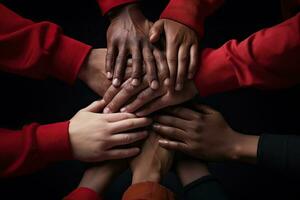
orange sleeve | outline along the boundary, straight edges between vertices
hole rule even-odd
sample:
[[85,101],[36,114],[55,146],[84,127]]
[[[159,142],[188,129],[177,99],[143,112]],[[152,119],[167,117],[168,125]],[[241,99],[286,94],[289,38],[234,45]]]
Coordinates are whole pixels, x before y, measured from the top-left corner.
[[175,196],[173,192],[172,192],[166,188],[157,183],[153,182],[145,182],[136,184],[130,186],[124,194],[122,200],[175,200]]

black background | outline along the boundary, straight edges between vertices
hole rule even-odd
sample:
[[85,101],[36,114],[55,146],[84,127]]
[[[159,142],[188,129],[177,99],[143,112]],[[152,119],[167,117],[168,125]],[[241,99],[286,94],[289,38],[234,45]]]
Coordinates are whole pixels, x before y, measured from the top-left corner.
[[[42,123],[50,123],[70,119],[78,110],[98,97],[79,81],[72,87],[55,80],[37,81],[19,77],[10,74],[0,73],[0,126],[7,128],[18,128],[27,123],[35,121]],[[260,91],[253,89],[245,89],[217,95],[199,100],[208,104],[221,111],[226,119],[235,130],[250,134],[272,133],[279,134],[296,134],[300,133],[298,113],[299,113],[299,87],[277,91]],[[103,18],[97,4],[94,0],[69,1],[57,0],[7,0],[2,1],[5,5],[21,15],[34,21],[48,20],[59,24],[63,29],[65,34],[95,47],[106,47],[105,32],[107,25],[107,20]],[[217,47],[229,39],[235,38],[240,40],[252,33],[264,27],[269,27],[281,21],[279,1],[243,0],[228,0],[222,8],[207,20],[206,27],[206,35],[202,43],[203,47]],[[209,165],[212,172],[220,179],[229,195],[234,199],[296,199],[299,185],[290,179],[285,179],[278,174],[251,166],[234,163],[219,164],[213,163]],[[85,166],[75,161],[67,161],[56,164],[29,176],[0,180],[0,199],[60,199],[77,186]],[[110,199],[121,199],[121,195],[130,183],[130,174],[126,171],[108,190],[106,196]],[[166,2],[161,0],[143,1],[142,8],[146,16],[153,20],[157,19]],[[175,176],[170,174],[163,183],[180,194],[180,186]]]

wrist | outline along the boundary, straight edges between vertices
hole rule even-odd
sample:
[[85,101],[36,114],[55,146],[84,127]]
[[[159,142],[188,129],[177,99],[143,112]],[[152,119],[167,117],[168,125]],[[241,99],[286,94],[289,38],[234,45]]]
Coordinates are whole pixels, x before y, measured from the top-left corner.
[[132,180],[132,184],[135,184],[143,182],[154,182],[159,183],[161,179],[161,176],[159,172],[150,172],[134,171],[133,173]]
[[125,14],[127,14],[133,10],[135,10],[137,12],[141,12],[137,3],[129,3],[131,4],[127,4],[119,6],[111,10],[107,15],[110,21],[114,21],[113,20],[122,16]]
[[230,155],[228,155],[229,159],[231,160],[244,162],[248,163],[255,164],[257,159],[257,150],[258,146],[259,136],[249,135],[247,135],[235,132],[235,136],[233,140],[232,151],[228,151]]
[[88,188],[94,191],[98,194],[102,194],[110,183],[112,179],[113,175],[111,171],[112,170],[108,170],[102,169],[101,172],[101,174],[98,173],[94,173],[93,169],[92,171],[88,170],[85,172],[83,177],[78,187],[83,187]]

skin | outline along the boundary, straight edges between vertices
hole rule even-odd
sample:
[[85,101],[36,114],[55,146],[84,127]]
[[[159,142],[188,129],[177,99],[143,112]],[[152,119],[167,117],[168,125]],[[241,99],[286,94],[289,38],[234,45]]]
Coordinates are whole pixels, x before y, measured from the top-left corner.
[[113,79],[112,83],[116,87],[120,86],[124,79],[124,73],[126,70],[126,64],[128,56],[132,56],[132,65],[131,84],[137,86],[140,84],[143,76],[143,62],[145,65],[145,69],[149,86],[153,89],[159,89],[159,82],[157,77],[158,67],[165,71],[168,73],[168,68],[166,59],[164,54],[150,43],[148,37],[152,22],[146,19],[136,4],[129,4],[111,12],[109,15],[111,19],[110,25],[107,31],[107,45],[108,49],[106,57],[106,66],[107,78]]
[[126,168],[127,165],[128,164],[120,161],[108,161],[110,162],[106,162],[102,163],[95,167],[92,167],[86,170],[82,178],[78,187],[79,188],[81,187],[88,188],[94,191],[99,194],[102,194],[115,177],[118,175]]
[[81,67],[79,72],[78,77],[81,80],[90,88],[96,93],[101,96],[103,96],[105,92],[110,85],[111,85],[111,81],[106,78],[105,63],[105,58],[107,50],[105,49],[92,49],[88,56],[87,57],[84,63]]
[[136,87],[129,84],[129,81],[124,83],[120,88],[109,87],[105,94],[103,98],[107,104],[106,108],[104,110],[105,113],[116,112],[120,110],[121,112],[136,113],[137,116],[146,116],[158,110],[172,105],[176,105],[182,103],[191,99],[196,96],[198,92],[192,80],[188,80],[186,83],[183,90],[179,91],[174,91],[166,87],[159,88],[158,90],[154,90],[147,86],[145,79],[140,86]]
[[132,131],[132,130],[149,126],[152,122],[152,120],[145,118],[137,118],[134,114],[124,113],[103,114],[99,113],[105,105],[105,101],[96,101],[87,107],[81,110],[70,120],[69,129],[69,136],[74,158],[81,161],[90,162],[97,162],[107,160],[119,159],[131,157],[137,155],[140,150],[136,147],[121,148],[117,146],[130,144],[144,139],[148,136],[147,131]]
[[136,157],[130,162],[130,166],[133,174],[132,180],[132,184],[150,181],[151,182],[159,182],[162,177],[167,173],[170,168],[172,164],[174,155],[173,151],[168,150],[161,147],[158,142],[160,138],[155,132],[151,131],[149,138],[145,141],[140,154]]
[[177,22],[172,20],[166,19],[161,19],[156,21],[151,28],[149,36],[150,42],[154,43],[160,40],[163,34],[165,37],[166,55],[168,63],[170,74],[171,85],[175,85],[175,90],[179,91],[183,89],[183,86],[187,76],[190,80],[193,78],[197,68],[198,60],[198,37],[196,32],[183,24]]
[[220,113],[207,106],[199,105],[195,105],[196,110],[193,110],[181,107],[173,108],[168,110],[168,115],[162,115],[155,118],[156,123],[153,126],[154,130],[163,137],[168,139],[161,139],[159,142],[162,147],[168,149],[181,151],[193,157],[213,161],[224,161],[229,160],[240,161],[250,163],[256,163],[257,149],[259,137],[258,136],[254,136],[242,134],[235,131],[229,126]]

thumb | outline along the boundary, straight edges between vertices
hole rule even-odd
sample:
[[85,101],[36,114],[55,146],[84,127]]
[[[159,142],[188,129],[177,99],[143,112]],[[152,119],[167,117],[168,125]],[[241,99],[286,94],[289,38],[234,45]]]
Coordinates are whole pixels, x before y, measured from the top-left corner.
[[82,109],[82,111],[91,112],[97,113],[102,111],[106,105],[105,101],[103,100],[97,100],[99,101],[95,101],[86,107]]
[[163,20],[159,20],[155,22],[151,28],[149,32],[149,39],[151,43],[153,43],[157,42],[160,38],[160,36],[163,31],[164,26],[164,22]]

